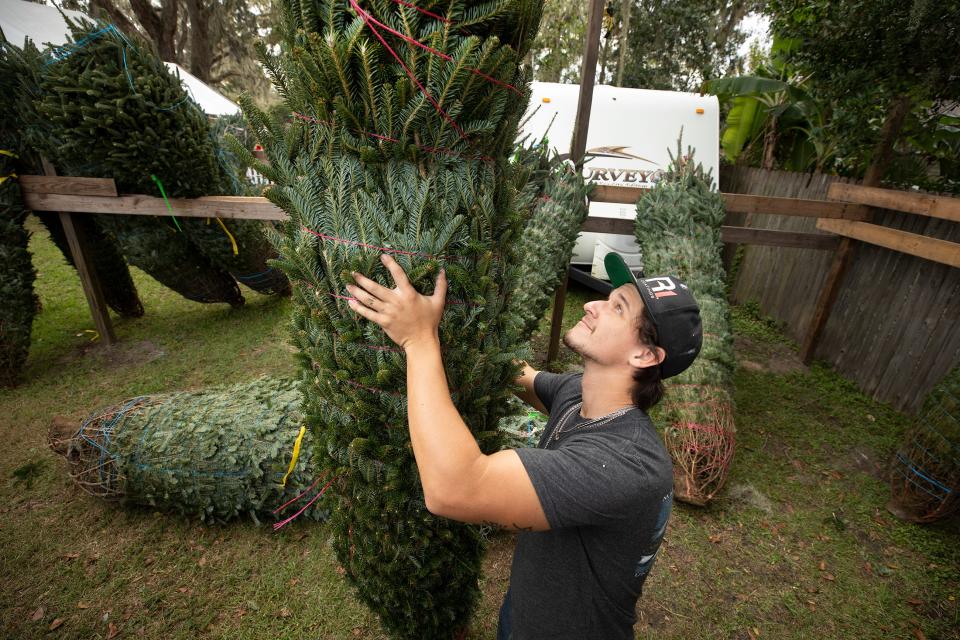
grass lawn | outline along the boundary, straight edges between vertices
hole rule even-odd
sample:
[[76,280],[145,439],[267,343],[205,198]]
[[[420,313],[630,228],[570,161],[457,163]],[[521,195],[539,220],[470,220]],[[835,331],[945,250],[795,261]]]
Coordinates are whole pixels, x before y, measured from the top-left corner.
[[[298,521],[276,533],[245,520],[213,527],[186,519],[102,502],[73,487],[63,463],[48,450],[45,435],[54,415],[79,420],[92,411],[132,396],[246,381],[261,374],[294,376],[292,352],[286,341],[289,303],[244,290],[248,305],[238,310],[186,301],[133,270],[148,315],[139,320],[116,320],[119,345],[108,349],[90,340],[92,325],[78,279],[37,224],[30,224],[42,309],[33,326],[33,343],[23,385],[0,393],[0,516],[0,638],[384,638],[379,622],[354,598],[341,576],[323,525]],[[638,608],[637,637],[663,639],[960,638],[960,522],[956,519],[933,527],[899,523],[883,509],[888,495],[882,472],[909,418],[860,394],[852,385],[824,367],[805,368],[777,329],[747,307],[734,312],[739,367],[736,377],[737,450],[726,491],[706,509],[676,506],[664,545]],[[513,541],[509,533],[494,535],[485,561],[484,594],[470,631],[470,639],[494,639],[497,609],[507,586]],[[589,292],[572,287],[565,313],[567,328],[574,323]],[[576,359],[565,350],[556,368],[568,367]],[[533,341],[538,353],[546,352],[543,334]]]

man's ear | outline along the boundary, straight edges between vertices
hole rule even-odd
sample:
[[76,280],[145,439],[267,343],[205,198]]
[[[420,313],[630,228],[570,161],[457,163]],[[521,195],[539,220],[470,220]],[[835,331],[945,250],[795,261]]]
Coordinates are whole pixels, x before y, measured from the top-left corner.
[[662,348],[655,346],[638,346],[631,355],[630,360],[630,364],[637,368],[647,368],[661,363],[665,359],[666,353]]

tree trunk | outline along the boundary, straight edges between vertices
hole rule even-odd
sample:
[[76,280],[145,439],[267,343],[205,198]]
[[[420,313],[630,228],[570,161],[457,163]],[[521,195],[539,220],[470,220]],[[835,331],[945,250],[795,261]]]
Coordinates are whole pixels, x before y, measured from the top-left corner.
[[777,117],[772,117],[766,125],[766,131],[764,137],[764,144],[762,164],[763,169],[771,170],[775,168],[776,156],[776,146],[778,141],[777,128]]
[[619,46],[619,55],[615,83],[618,87],[622,86],[623,79],[623,75],[629,43],[629,33],[631,12],[633,0],[622,0],[621,15],[622,19]]
[[895,99],[891,105],[881,129],[880,138],[874,150],[871,162],[867,169],[862,182],[863,186],[878,186],[885,174],[892,160],[895,143],[899,137],[906,117],[909,113],[912,106],[912,99],[907,95],[901,95]]
[[98,18],[105,14],[108,19],[123,33],[132,35],[141,33],[140,31],[111,0],[91,0],[89,7],[89,13],[94,17]]
[[213,45],[210,38],[209,25],[212,10],[212,6],[204,6],[204,0],[187,0],[186,4],[191,24],[190,31],[190,49],[189,72],[208,84],[212,76]]
[[150,0],[130,0],[131,8],[150,39],[155,45],[161,60],[177,62],[176,49],[174,38],[177,26],[178,0],[161,0],[161,6],[159,11],[152,6]]

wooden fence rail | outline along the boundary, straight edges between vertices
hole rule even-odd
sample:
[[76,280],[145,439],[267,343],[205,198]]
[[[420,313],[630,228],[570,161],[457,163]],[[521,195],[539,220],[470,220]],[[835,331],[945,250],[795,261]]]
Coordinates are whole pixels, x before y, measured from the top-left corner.
[[[833,200],[790,198],[722,192],[729,222],[720,229],[724,243],[836,251],[843,236],[960,268],[960,244],[867,223],[873,206],[895,206],[910,213],[960,222],[960,200],[837,183],[830,186],[829,195]],[[224,218],[281,221],[289,219],[286,213],[265,198],[220,196],[168,200],[141,194],[119,195],[112,179],[46,176],[20,176],[25,205],[32,210],[66,212],[61,214],[68,224],[72,214],[110,214]],[[765,214],[816,219],[816,227],[825,233],[747,227],[736,223],[745,215]],[[584,222],[583,231],[633,235],[635,224],[633,219],[590,217]],[[616,187],[597,185],[591,196],[592,201],[633,204],[644,191],[636,187]],[[112,328],[107,311],[94,295],[87,296],[96,325],[106,340],[112,339]],[[70,244],[76,264],[86,265],[92,247],[85,247],[82,238],[75,238]],[[558,350],[561,315],[554,314],[547,359],[552,359]],[[99,290],[95,273],[88,269],[80,269],[85,291]],[[554,308],[562,308],[566,287],[560,286]]]

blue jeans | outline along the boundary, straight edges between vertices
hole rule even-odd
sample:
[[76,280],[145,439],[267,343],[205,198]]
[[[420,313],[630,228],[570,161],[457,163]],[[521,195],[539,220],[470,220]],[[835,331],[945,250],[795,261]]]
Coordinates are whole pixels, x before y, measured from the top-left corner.
[[510,640],[511,634],[511,628],[510,619],[511,615],[510,592],[509,587],[500,610],[498,622],[497,640]]

